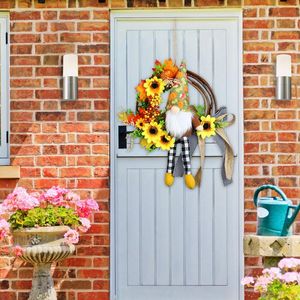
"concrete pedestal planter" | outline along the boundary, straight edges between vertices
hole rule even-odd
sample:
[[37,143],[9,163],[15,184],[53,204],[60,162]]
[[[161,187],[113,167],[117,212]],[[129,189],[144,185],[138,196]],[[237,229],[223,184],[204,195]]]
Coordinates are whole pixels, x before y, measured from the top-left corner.
[[32,284],[32,288],[30,293],[29,300],[55,300],[57,299],[50,271],[52,263],[63,259],[74,253],[75,249],[75,245],[65,242],[64,235],[70,228],[66,226],[52,226],[50,227],[44,227],[20,229],[13,231],[14,244],[21,246],[24,250],[23,254],[19,258],[34,265],[34,271]]

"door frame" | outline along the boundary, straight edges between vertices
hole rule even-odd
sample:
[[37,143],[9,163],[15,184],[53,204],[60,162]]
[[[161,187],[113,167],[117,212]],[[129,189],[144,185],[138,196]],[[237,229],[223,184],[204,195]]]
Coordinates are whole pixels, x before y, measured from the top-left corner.
[[[214,18],[222,18],[227,19],[231,18],[238,21],[238,31],[239,41],[238,50],[239,54],[238,58],[239,80],[238,84],[239,86],[238,97],[240,100],[238,104],[238,111],[239,115],[238,122],[238,127],[240,134],[238,145],[238,157],[237,161],[239,173],[239,180],[238,184],[240,201],[239,202],[239,250],[240,254],[239,261],[239,269],[240,279],[244,274],[243,236],[244,234],[244,141],[243,94],[243,61],[242,56],[243,52],[242,21],[242,8],[234,9],[223,9],[134,9],[112,10],[110,12],[110,268],[110,300],[117,300],[116,267],[116,248],[117,244],[116,221],[115,217],[116,212],[115,189],[117,183],[115,179],[116,169],[116,148],[118,143],[118,139],[115,128],[115,121],[116,119],[114,107],[115,103],[114,92],[115,81],[114,74],[115,63],[113,59],[115,55],[115,25],[118,20],[124,18],[141,19],[157,17],[166,17],[166,13],[172,18],[188,17],[213,19]],[[240,284],[240,299],[244,298],[244,289]]]

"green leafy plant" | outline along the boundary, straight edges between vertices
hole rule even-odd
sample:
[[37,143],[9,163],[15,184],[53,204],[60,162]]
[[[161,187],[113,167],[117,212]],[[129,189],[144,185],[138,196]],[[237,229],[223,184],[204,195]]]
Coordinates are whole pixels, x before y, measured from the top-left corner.
[[73,209],[64,207],[55,207],[51,205],[45,208],[37,207],[32,209],[28,211],[24,211],[20,210],[17,211],[11,215],[8,221],[10,224],[12,229],[26,228],[30,227],[34,227],[41,226],[39,227],[64,225],[72,227],[80,225],[80,220],[78,216]]
[[262,296],[258,299],[263,300],[299,300],[300,298],[300,286],[298,285],[289,285],[285,283],[283,283],[278,280],[277,280],[268,286],[268,289],[265,295]]

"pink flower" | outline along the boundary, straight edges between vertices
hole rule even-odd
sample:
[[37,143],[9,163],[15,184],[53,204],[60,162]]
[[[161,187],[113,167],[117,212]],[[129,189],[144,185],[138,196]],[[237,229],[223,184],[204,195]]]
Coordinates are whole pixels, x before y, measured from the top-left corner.
[[272,267],[270,268],[268,268],[264,269],[262,273],[267,276],[273,279],[281,279],[281,270],[280,268]]
[[44,201],[45,201],[55,206],[60,206],[64,205],[65,200],[64,198],[65,196],[69,191],[66,189],[54,186],[53,187],[49,189],[41,195],[41,200]]
[[6,211],[2,204],[0,204],[0,216],[7,214],[6,213]]
[[18,245],[14,247],[13,246],[12,252],[13,250],[13,254],[17,257],[22,256],[25,250],[20,246]]
[[296,269],[300,267],[300,259],[292,258],[285,258],[279,261],[281,262],[278,263],[278,267],[282,269]]
[[39,206],[39,200],[35,197],[27,193],[26,189],[25,189],[21,187],[16,187],[13,192],[7,196],[7,197],[3,202],[2,207],[2,211],[7,212],[14,212],[17,210],[25,210],[23,211],[29,210],[35,207]]
[[288,283],[299,282],[300,278],[299,273],[297,272],[288,272],[284,274],[281,277],[282,280],[286,283]]
[[254,290],[262,293],[266,292],[269,284],[270,282],[271,284],[272,280],[270,277],[263,276],[259,276],[261,277],[258,277],[256,282],[254,286]]
[[79,241],[79,235],[77,231],[72,229],[70,229],[64,234],[64,238],[69,242],[73,244],[77,244]]
[[77,194],[73,192],[70,191],[65,195],[65,199],[66,201],[70,201],[75,202],[80,200],[80,196]]
[[87,218],[91,215],[93,211],[98,211],[99,209],[99,207],[96,201],[92,199],[89,199],[85,200],[80,200],[76,202],[76,210],[78,215],[83,218]]
[[7,238],[8,232],[9,234],[9,229],[10,225],[9,224],[6,220],[2,219],[0,221],[0,241],[2,241],[6,236]]
[[243,285],[247,285],[245,286],[249,285],[254,284],[254,278],[249,276],[244,277],[241,281],[242,286]]
[[90,229],[91,225],[90,220],[86,218],[80,218],[81,226],[78,227],[78,229],[82,232],[86,232]]

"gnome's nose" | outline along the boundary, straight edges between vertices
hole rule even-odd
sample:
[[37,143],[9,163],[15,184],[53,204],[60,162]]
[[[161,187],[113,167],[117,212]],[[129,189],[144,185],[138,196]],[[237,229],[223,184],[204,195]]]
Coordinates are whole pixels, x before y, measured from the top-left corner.
[[172,112],[176,114],[176,112],[177,114],[180,110],[178,106],[172,106],[171,109]]

